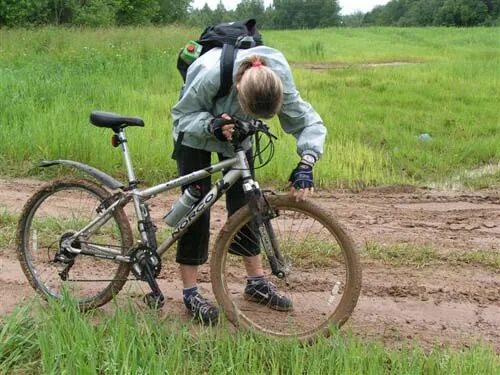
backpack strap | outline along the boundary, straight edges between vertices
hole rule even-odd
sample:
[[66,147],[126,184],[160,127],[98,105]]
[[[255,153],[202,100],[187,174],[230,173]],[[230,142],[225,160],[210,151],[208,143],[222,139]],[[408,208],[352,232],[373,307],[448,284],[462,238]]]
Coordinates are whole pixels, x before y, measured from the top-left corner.
[[182,146],[182,142],[184,137],[184,132],[180,131],[178,134],[177,140],[175,141],[174,146],[173,152],[171,156],[172,159],[177,160],[178,156],[179,158],[180,147]]
[[234,45],[227,43],[223,45],[221,54],[220,63],[220,79],[221,77],[220,87],[215,97],[214,96],[214,101],[220,98],[227,96],[229,93],[233,83],[233,68],[237,50]]

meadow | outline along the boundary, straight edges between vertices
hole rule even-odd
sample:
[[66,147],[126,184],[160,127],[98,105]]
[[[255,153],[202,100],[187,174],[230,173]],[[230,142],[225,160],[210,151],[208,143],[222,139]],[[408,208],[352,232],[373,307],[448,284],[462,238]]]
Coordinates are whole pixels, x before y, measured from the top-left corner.
[[[499,186],[500,178],[500,114],[498,108],[500,88],[500,28],[476,28],[472,29],[440,28],[413,29],[384,28],[350,29],[346,28],[308,31],[263,31],[265,43],[282,50],[292,67],[296,83],[302,95],[320,113],[329,132],[324,157],[315,170],[316,183],[324,188],[411,184],[416,185],[479,187]],[[143,117],[147,125],[144,129],[129,129],[128,134],[138,177],[150,184],[176,175],[175,163],[170,158],[172,149],[170,109],[176,102],[181,81],[175,65],[177,51],[188,39],[196,37],[200,31],[177,26],[161,28],[134,28],[99,30],[50,28],[27,30],[0,30],[0,159],[3,176],[46,176],[36,165],[42,159],[75,159],[95,166],[119,177],[124,177],[121,154],[110,146],[111,131],[91,127],[87,119],[92,110],[105,110]],[[285,186],[288,175],[296,162],[294,138],[281,132],[277,119],[270,123],[280,137],[275,158],[270,165],[258,171],[259,180],[279,188]],[[420,140],[419,135],[430,134],[431,140]],[[68,171],[50,171],[50,176]]]

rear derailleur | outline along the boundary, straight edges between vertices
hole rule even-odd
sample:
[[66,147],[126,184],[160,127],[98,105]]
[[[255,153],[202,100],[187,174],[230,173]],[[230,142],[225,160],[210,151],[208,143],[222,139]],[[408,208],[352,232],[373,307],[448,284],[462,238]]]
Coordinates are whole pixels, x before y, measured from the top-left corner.
[[130,254],[132,272],[138,280],[147,282],[150,287],[152,292],[145,295],[144,298],[145,303],[151,308],[161,308],[164,304],[164,297],[160,289],[156,280],[160,273],[161,269],[161,259],[155,251],[144,245],[140,245],[133,249]]
[[[74,264],[77,253],[69,251],[66,247],[66,240],[74,235],[74,232],[70,231],[65,233],[60,237],[59,242],[59,251],[55,254],[54,259],[54,263],[57,263],[63,266],[60,270],[58,274],[63,281],[67,281],[70,269]],[[80,241],[76,240],[71,243],[71,247],[77,249],[81,249]]]

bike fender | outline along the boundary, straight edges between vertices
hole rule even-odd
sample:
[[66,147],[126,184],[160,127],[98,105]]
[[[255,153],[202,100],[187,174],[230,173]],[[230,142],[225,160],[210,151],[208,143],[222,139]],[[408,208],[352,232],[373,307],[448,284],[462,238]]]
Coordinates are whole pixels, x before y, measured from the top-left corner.
[[90,175],[107,187],[113,190],[123,188],[125,185],[107,174],[106,173],[86,164],[74,161],[68,160],[45,160],[40,163],[40,167],[48,167],[56,165],[63,165],[71,167],[77,169]]

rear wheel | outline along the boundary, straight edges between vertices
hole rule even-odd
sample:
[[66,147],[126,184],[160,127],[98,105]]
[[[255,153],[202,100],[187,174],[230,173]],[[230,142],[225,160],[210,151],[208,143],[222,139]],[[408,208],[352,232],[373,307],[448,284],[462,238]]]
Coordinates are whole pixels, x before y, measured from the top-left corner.
[[33,288],[45,298],[52,297],[61,298],[65,289],[71,297],[76,299],[83,310],[100,306],[109,301],[122,287],[126,281],[129,271],[129,264],[83,254],[89,245],[97,245],[112,249],[118,254],[125,254],[133,244],[133,236],[128,220],[122,208],[116,209],[110,219],[100,227],[86,236],[77,238],[70,246],[83,250],[80,254],[69,253],[62,245],[64,240],[71,237],[97,216],[99,206],[111,196],[109,192],[92,181],[81,179],[65,179],[55,181],[41,188],[26,204],[19,219],[17,231],[17,253],[23,270]]
[[[358,256],[353,242],[332,215],[309,201],[298,202],[287,196],[270,196],[267,201],[279,215],[270,221],[283,260],[286,276],[282,279],[275,277],[272,273],[259,236],[252,221],[252,215],[248,206],[242,208],[230,217],[218,236],[211,262],[211,277],[215,296],[230,321],[236,325],[251,329],[271,336],[284,337],[293,337],[303,340],[311,340],[319,334],[328,335],[332,327],[340,327],[349,317],[357,303],[361,286],[361,270]],[[273,283],[278,293],[292,302],[293,306],[292,311],[281,311],[270,308],[269,304],[252,302],[244,292],[247,283],[244,257],[232,254],[236,248],[240,254],[252,255],[256,248],[260,248],[263,267],[266,280]]]

